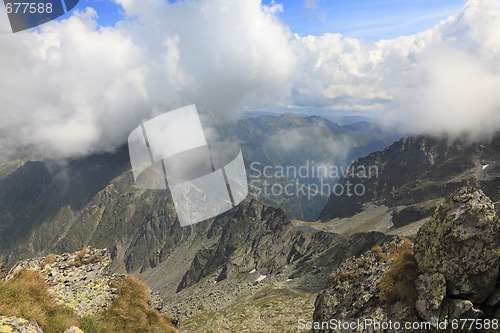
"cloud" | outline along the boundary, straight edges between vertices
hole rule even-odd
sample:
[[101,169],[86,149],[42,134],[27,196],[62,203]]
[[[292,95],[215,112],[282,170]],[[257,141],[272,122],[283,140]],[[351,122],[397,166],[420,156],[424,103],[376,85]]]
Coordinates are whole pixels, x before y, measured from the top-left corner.
[[[47,157],[75,156],[111,149],[126,142],[129,133],[140,121],[171,109],[195,103],[199,110],[225,118],[244,109],[318,108],[336,110],[362,110],[400,125],[403,130],[460,133],[467,131],[486,136],[500,129],[499,97],[495,89],[500,84],[500,10],[496,0],[467,0],[461,12],[418,34],[374,42],[344,37],[337,33],[303,37],[293,34],[277,15],[283,8],[280,4],[262,5],[259,0],[188,0],[172,4],[162,0],[143,1],[135,0],[116,0],[124,9],[124,19],[112,27],[99,27],[96,22],[96,12],[90,8],[74,12],[68,19],[43,25],[39,32],[0,35],[0,101],[0,145],[3,153],[20,145],[33,145]],[[0,16],[0,30],[9,31],[6,15]]]
[[[96,22],[97,13],[91,8],[76,12],[68,19],[43,25],[40,32],[0,35],[0,69],[2,73],[0,84],[2,149],[6,150],[15,145],[35,145],[46,157],[61,157],[83,155],[94,151],[109,150],[125,142],[129,133],[142,120],[174,108],[195,103],[200,110],[226,116],[240,109],[244,101],[282,99],[283,87],[294,68],[295,56],[289,41],[293,37],[290,30],[275,16],[281,5],[262,6],[259,1],[238,1],[216,0],[188,1],[170,4],[165,1],[150,1],[146,7],[143,1],[124,0],[119,2],[126,12],[126,19],[111,27],[99,27]],[[8,30],[7,17],[1,17],[0,28]]]
[[448,18],[432,28],[414,35],[373,42],[343,37],[339,34],[327,34],[320,36],[297,37],[300,47],[300,65],[304,73],[293,86],[293,101],[289,104],[297,106],[311,106],[342,110],[362,110],[384,118],[387,122],[397,122],[404,131],[439,133],[446,132],[452,135],[460,135],[466,131],[475,137],[485,137],[500,130],[500,99],[496,90],[500,81],[500,11],[497,1],[484,1],[468,0],[461,12]]

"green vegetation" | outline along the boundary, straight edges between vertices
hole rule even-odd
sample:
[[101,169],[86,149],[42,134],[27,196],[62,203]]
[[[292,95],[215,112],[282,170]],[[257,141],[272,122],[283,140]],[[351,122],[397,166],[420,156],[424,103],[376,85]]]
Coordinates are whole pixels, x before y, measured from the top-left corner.
[[[117,282],[115,287],[119,290],[119,295],[110,306],[102,315],[96,316],[90,314],[79,318],[73,310],[58,304],[49,292],[45,279],[37,271],[22,270],[8,282],[0,281],[0,313],[5,316],[13,316],[37,322],[42,328],[45,333],[62,332],[71,326],[77,326],[87,333],[121,332],[126,333],[152,332],[173,333],[178,332],[171,324],[171,318],[161,314],[155,309],[151,308],[151,299],[147,290],[147,286],[134,277],[129,275]],[[86,255],[82,252],[81,259]]]
[[44,279],[39,273],[34,271],[22,270],[11,279],[8,283],[0,281],[0,313],[5,316],[14,316],[37,322],[42,328],[45,333],[59,332],[63,332],[71,326],[77,326],[79,320],[76,314],[70,309],[56,304],[55,300],[48,291],[48,287]]
[[106,329],[101,332],[133,332],[137,333],[148,332],[152,332],[173,333],[178,331],[171,326],[171,318],[166,315],[162,315],[156,310],[150,307],[151,299],[147,290],[147,286],[131,275],[127,275],[124,279],[118,282],[116,287],[120,290],[119,295],[111,306],[102,316],[100,323]]
[[414,255],[411,241],[407,239],[404,239],[404,243],[398,248],[395,242],[391,242],[391,253],[387,259],[392,261],[393,263],[391,267],[382,278],[379,285],[379,298],[382,303],[387,304],[394,304],[397,302],[401,302],[409,307],[409,309],[414,309],[414,305],[416,300],[416,292],[415,281],[418,276],[417,265]]

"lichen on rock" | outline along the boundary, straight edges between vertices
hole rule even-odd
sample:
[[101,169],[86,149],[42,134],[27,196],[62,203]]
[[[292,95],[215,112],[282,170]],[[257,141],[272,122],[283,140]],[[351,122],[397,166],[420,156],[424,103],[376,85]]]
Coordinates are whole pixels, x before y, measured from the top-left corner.
[[111,260],[109,252],[105,249],[94,249],[89,247],[81,251],[70,254],[52,255],[45,257],[25,260],[20,262],[13,267],[7,276],[6,281],[10,279],[19,271],[24,269],[37,271],[46,279],[49,289],[59,304],[64,305],[74,310],[79,316],[88,315],[96,315],[102,312],[110,305],[117,295],[117,289],[113,287],[113,282],[123,278],[123,275],[111,274],[110,270]]
[[420,270],[426,274],[433,274],[438,272],[446,278],[447,294],[479,303],[484,301],[492,291],[497,281],[500,250],[500,224],[495,212],[495,207],[489,198],[485,196],[483,192],[469,187],[464,187],[453,193],[436,211],[431,219],[421,227],[417,235],[415,250],[415,256]]
[[[492,320],[500,323],[500,291],[499,268],[500,246],[500,223],[497,215],[498,209],[483,192],[467,187],[458,190],[448,197],[444,203],[437,208],[433,216],[419,230],[413,249],[414,253],[403,253],[403,257],[407,256],[407,264],[416,263],[416,277],[411,283],[415,294],[414,313],[408,301],[412,297],[397,297],[402,288],[398,288],[397,271],[405,267],[396,260],[389,260],[396,244],[401,248],[402,240],[396,240],[381,247],[376,247],[359,258],[351,258],[345,261],[331,278],[316,300],[314,318],[314,322],[326,322],[332,319],[348,321],[365,318],[382,320],[421,322],[431,323],[431,328],[403,331],[408,332],[435,332],[438,328],[436,323],[447,323],[447,328],[443,332],[498,332],[497,328],[491,326]],[[474,329],[456,329],[450,323],[476,319],[490,323],[489,327]],[[315,330],[319,332],[334,332],[341,331],[327,328]],[[401,332],[397,330],[384,330],[384,332]],[[390,299],[400,302],[386,302]]]
[[36,322],[26,320],[26,319],[14,317],[6,317],[0,315],[0,332],[5,332],[5,333],[9,332],[16,333],[44,333]]
[[[408,240],[396,236],[391,242],[384,243],[381,247],[375,247],[358,258],[352,257],[343,262],[330,278],[325,288],[321,291],[316,299],[314,317],[314,322],[327,322],[334,319],[342,322],[368,319],[372,319],[381,322],[390,318],[405,321],[415,320],[417,316],[413,315],[413,304],[405,304],[396,297],[389,301],[380,299],[381,283],[393,266],[396,252],[408,246]],[[341,330],[318,330],[322,332],[344,332]]]

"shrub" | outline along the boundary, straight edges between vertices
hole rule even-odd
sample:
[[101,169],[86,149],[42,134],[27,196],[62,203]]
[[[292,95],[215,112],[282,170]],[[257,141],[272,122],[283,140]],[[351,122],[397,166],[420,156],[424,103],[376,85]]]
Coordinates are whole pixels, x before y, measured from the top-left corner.
[[56,256],[53,254],[49,254],[42,260],[41,265],[43,267],[48,264],[51,264],[55,262],[56,260]]
[[147,290],[147,286],[136,278],[130,275],[126,275],[124,279],[118,281],[116,286],[119,290],[119,295],[107,311],[103,315],[103,323],[108,332],[122,332],[158,332],[173,333],[178,331],[171,326],[171,318],[165,315],[160,314],[158,310],[151,308],[151,297]]
[[379,300],[385,304],[393,304],[399,301],[403,303],[409,307],[409,309],[414,310],[414,306],[416,299],[416,292],[415,281],[418,276],[417,266],[412,247],[412,243],[408,240],[404,238],[404,242],[398,249],[395,243],[391,245],[391,253],[388,259],[393,261],[391,268],[387,271],[381,280],[379,286]]
[[387,259],[384,253],[382,248],[381,247],[377,245],[378,246],[374,246],[371,251],[374,253],[379,261],[382,261]]

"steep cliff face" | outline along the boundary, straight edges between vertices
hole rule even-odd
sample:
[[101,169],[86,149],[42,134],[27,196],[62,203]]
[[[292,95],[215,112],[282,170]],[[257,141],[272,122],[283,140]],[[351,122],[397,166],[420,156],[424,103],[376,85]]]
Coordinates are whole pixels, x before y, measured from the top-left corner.
[[[382,151],[372,153],[354,163],[351,170],[339,183],[346,187],[348,182],[352,184],[360,184],[359,192],[363,189],[363,195],[331,195],[327,204],[319,216],[322,221],[327,221],[332,219],[350,217],[365,210],[368,205],[384,206],[391,215],[389,227],[400,227],[430,216],[439,203],[456,189],[465,186],[473,186],[481,189],[494,201],[500,200],[500,135],[487,142],[469,143],[465,140],[454,140],[424,136],[418,136],[401,139]],[[368,170],[363,175],[363,169]]]
[[[331,233],[309,231],[303,232],[295,229],[281,210],[265,206],[255,201],[242,204],[222,229],[215,222],[209,231],[209,235],[220,235],[213,245],[198,252],[190,268],[184,276],[179,286],[178,291],[192,285],[211,273],[219,271],[217,282],[229,277],[234,278],[239,274],[257,270],[259,274],[268,276],[288,273],[291,277],[296,277],[313,272],[317,274],[328,274],[347,253],[361,253],[384,240],[390,238],[380,233],[358,234],[350,238]],[[319,279],[313,285],[321,285],[323,281]]]
[[[500,223],[493,203],[482,191],[467,187],[458,190],[448,197],[419,231],[414,245],[408,240],[397,237],[391,242],[375,248],[360,257],[347,259],[330,278],[325,288],[318,294],[314,315],[315,332],[343,332],[341,323],[359,320],[382,323],[391,320],[401,326],[383,330],[387,332],[430,332],[438,328],[446,332],[493,332],[497,331],[500,318],[499,264],[500,250]],[[426,322],[430,325],[425,330],[403,326],[410,322]],[[471,327],[463,328],[461,323],[467,319],[481,319],[474,322]],[[359,331],[368,333],[373,327],[365,326]]]

